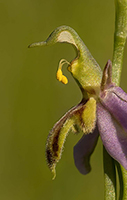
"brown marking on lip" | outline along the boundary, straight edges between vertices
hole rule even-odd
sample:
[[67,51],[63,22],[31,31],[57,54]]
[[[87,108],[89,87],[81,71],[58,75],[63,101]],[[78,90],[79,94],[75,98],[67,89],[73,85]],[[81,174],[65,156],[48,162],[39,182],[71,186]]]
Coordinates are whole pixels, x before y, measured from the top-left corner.
[[58,156],[57,152],[58,152],[59,145],[58,144],[59,135],[60,131],[58,131],[55,135],[53,139],[53,141],[50,148],[49,145],[46,150],[46,157],[49,168],[51,169],[53,165],[56,161],[56,159]]
[[53,159],[53,157],[52,153],[50,149],[46,149],[46,154],[47,162],[50,169],[55,161],[55,159]]
[[58,142],[60,130],[59,130],[53,140],[52,147],[54,155],[55,156],[57,157],[57,155],[58,157],[57,152],[59,148]]
[[47,163],[50,169],[52,170],[53,166],[60,158],[59,153],[61,156],[62,148],[60,148],[58,142],[59,142],[59,138],[61,129],[68,118],[72,117],[74,114],[78,116],[80,120],[81,123],[82,118],[81,120],[81,115],[84,109],[85,105],[85,103],[89,100],[82,99],[82,100],[79,104],[68,111],[69,112],[65,114],[54,126],[50,132],[47,139],[46,151],[46,155]]

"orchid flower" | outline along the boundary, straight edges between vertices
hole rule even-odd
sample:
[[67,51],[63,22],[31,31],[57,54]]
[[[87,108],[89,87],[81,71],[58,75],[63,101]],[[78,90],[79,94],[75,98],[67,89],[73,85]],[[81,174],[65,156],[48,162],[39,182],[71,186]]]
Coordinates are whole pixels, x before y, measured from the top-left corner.
[[99,134],[105,148],[110,155],[112,157],[116,160],[127,170],[127,94],[119,87],[115,85],[112,81],[112,64],[109,59],[102,73],[102,71],[97,63],[90,53],[86,46],[75,31],[71,28],[67,26],[61,26],[54,30],[50,35],[46,41],[31,44],[29,47],[40,46],[45,46],[52,45],[58,42],[62,43],[64,42],[72,44],[76,48],[77,56],[70,63],[64,59],[60,61],[57,73],[57,79],[64,84],[68,84],[68,80],[62,71],[62,67],[65,63],[68,64],[68,69],[78,84],[82,92],[82,99],[80,103],[68,111],[54,126],[50,132],[48,136],[46,147],[46,156],[48,165],[50,169],[53,173],[55,178],[55,168],[57,163],[61,157],[65,140],[70,130],[75,133],[75,132],[82,133],[83,135],[79,142],[74,146],[74,158],[75,164],[78,169],[82,174],[86,174],[90,172],[91,168],[90,163],[90,157],[94,150],[98,140]]

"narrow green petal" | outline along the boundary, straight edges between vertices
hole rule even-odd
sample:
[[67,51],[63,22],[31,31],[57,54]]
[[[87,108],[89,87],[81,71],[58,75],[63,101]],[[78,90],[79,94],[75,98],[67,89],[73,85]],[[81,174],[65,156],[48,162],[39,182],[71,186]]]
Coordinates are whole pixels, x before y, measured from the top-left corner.
[[81,87],[81,88],[85,89],[88,93],[92,93],[90,92],[97,89],[95,88],[98,88],[101,82],[102,73],[100,68],[99,66],[89,51],[86,46],[76,32],[71,27],[67,26],[61,26],[57,28],[50,34],[50,35],[46,41],[42,42],[32,43],[34,44],[29,45],[29,47],[41,46],[45,46],[52,45],[58,42],[63,43],[69,43],[73,45],[75,47],[77,54],[76,58],[73,59],[69,65],[68,69],[72,74],[73,76],[77,81]]
[[[80,118],[80,113],[81,113],[85,105],[84,104],[86,103],[81,103],[77,106],[76,106],[67,112],[54,126],[50,132],[47,139],[46,149],[46,153],[47,163],[55,178],[55,168],[57,163],[60,159],[62,154],[63,148],[65,141],[66,138],[71,128],[72,132],[75,132],[80,130],[79,124],[80,126],[80,121],[79,116]],[[76,125],[78,126],[75,126]]]
[[[64,143],[70,129],[73,127],[74,123],[74,119],[73,117],[71,118],[66,120],[65,124],[63,126],[60,131],[56,132],[51,132],[48,138],[46,149],[47,159],[49,167],[51,170],[53,174],[53,179],[54,179],[56,175],[55,168],[58,161],[60,160],[63,148]],[[52,134],[54,135],[51,135]]]
[[56,123],[50,132],[47,140],[46,149],[46,153],[47,163],[49,167],[52,172],[54,177],[53,177],[54,179],[56,174],[55,169],[56,165],[59,161],[61,157],[65,141],[68,134],[70,130],[75,133],[76,132],[81,132],[85,134],[87,134],[93,131],[95,127],[96,119],[96,101],[95,99],[91,97],[90,99],[86,101],[84,99],[81,103],[70,110]]

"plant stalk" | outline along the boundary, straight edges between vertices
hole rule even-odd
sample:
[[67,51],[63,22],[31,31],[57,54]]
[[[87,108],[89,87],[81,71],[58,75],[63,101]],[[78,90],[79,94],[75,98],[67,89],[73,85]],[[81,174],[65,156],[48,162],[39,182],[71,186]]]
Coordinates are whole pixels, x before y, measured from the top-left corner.
[[[127,33],[127,0],[115,0],[115,24],[114,43],[113,59],[112,74],[112,82],[119,86],[120,82],[122,68],[123,62],[124,50],[126,41]],[[105,200],[113,200],[117,198],[116,187],[116,180],[115,163],[114,161],[106,151],[104,148],[104,163],[105,183]],[[118,163],[117,162],[117,167],[120,185],[120,193],[119,200],[127,200],[127,171]]]

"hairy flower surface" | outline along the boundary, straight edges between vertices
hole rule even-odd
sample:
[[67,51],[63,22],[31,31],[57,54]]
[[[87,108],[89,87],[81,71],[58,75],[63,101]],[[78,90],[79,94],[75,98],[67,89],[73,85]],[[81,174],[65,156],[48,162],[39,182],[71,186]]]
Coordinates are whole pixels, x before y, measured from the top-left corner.
[[60,61],[56,77],[61,83],[67,84],[69,79],[65,76],[62,71],[62,67],[65,63],[68,64],[68,69],[78,84],[82,92],[83,97],[81,102],[76,106],[70,109],[54,126],[50,132],[47,140],[46,149],[46,156],[48,165],[55,177],[55,168],[58,161],[60,160],[65,140],[70,130],[75,133],[75,132],[79,132],[83,133],[83,136],[78,143],[74,146],[74,158],[75,164],[78,169],[82,174],[86,174],[90,172],[91,168],[90,163],[90,157],[94,150],[98,140],[99,134],[108,153],[116,160],[127,170],[127,95],[121,88],[116,86],[112,81],[112,65],[110,59],[107,63],[104,69],[103,73],[95,60],[92,56],[87,48],[76,32],[71,28],[67,26],[61,26],[54,30],[50,35],[46,41],[31,44],[29,47],[40,46],[52,45],[58,42],[66,42],[72,44],[76,49],[77,54],[76,58],[69,62],[64,59]]

